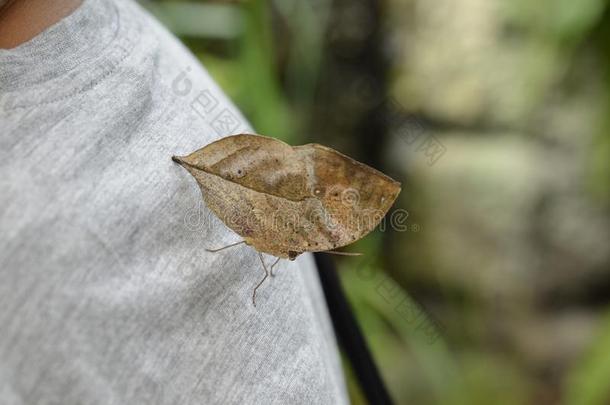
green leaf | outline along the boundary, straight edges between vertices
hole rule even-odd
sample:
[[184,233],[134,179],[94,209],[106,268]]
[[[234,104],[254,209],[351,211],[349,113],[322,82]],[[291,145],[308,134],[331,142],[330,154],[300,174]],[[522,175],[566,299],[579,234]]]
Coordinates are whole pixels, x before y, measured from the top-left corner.
[[601,327],[600,332],[596,340],[589,350],[588,350],[569,376],[567,382],[565,405],[602,405],[610,403],[610,312],[605,318]]

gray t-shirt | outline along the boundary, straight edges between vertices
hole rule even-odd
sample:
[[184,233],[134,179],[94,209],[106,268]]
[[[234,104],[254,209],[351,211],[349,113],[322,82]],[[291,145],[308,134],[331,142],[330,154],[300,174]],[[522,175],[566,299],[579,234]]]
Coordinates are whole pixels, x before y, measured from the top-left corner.
[[[251,404],[339,404],[348,402],[336,343],[311,255],[302,255],[296,262],[280,261],[277,275],[258,290],[256,308],[251,303],[252,290],[264,274],[255,250],[243,245],[215,253],[204,251],[241,240],[201,204],[201,194],[193,178],[170,159],[173,154],[184,155],[226,135],[248,131],[250,127],[193,56],[137,4],[115,0],[87,0],[74,13],[16,49],[0,51],[0,404]],[[264,255],[269,265],[275,258]]]

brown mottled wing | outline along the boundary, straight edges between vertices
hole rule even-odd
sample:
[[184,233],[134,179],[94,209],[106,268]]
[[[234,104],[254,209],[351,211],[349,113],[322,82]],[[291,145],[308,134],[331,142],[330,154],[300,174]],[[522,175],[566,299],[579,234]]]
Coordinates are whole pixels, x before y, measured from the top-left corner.
[[218,176],[228,181],[236,183],[255,191],[288,199],[294,201],[299,201],[309,196],[306,186],[307,180],[307,173],[304,166],[291,146],[274,138],[251,134],[241,134],[223,138],[208,145],[194,152],[183,159],[192,166]]
[[239,184],[227,181],[216,175],[185,165],[186,169],[195,177],[200,186],[205,203],[230,229],[242,236],[247,243],[259,251],[283,258],[293,258],[304,251],[307,244],[307,235],[302,232],[302,219],[309,203],[320,203],[313,199],[309,199],[302,202],[297,202],[252,190]]
[[318,231],[310,233],[310,241],[316,246],[315,251],[329,250],[349,244],[361,238],[375,228],[393,204],[400,191],[400,183],[372,168],[332,149],[318,144],[317,143],[294,147],[295,152],[299,155],[309,173],[309,178],[314,181],[308,186],[315,196],[321,203],[325,217],[314,222]]
[[389,209],[400,190],[399,184],[381,173],[333,150],[319,145],[305,145],[294,148],[278,140],[258,135],[242,134],[224,138],[181,158],[176,158],[197,180],[207,205],[226,225],[244,238],[246,242],[262,252],[285,258],[293,258],[304,251],[323,251],[346,245],[360,238],[373,229]]
[[202,191],[203,197],[207,205],[227,226],[240,235],[251,245],[260,251],[284,258],[293,257],[308,249],[308,228],[303,222],[307,212],[320,210],[320,202],[310,196],[306,186],[308,173],[292,147],[278,140],[258,135],[243,134],[224,138],[200,149],[185,157],[175,159],[185,167],[196,179]]

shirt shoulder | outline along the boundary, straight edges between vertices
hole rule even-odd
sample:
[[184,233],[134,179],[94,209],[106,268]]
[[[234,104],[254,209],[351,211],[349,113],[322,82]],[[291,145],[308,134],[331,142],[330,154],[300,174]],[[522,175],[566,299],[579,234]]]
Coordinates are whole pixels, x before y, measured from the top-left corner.
[[[213,254],[204,250],[234,242],[237,237],[202,204],[200,191],[191,176],[170,160],[172,155],[184,155],[228,134],[251,131],[249,124],[191,53],[135,2],[112,0],[86,0],[78,11],[14,54],[0,54],[0,63],[7,67],[0,79],[0,201],[3,252],[1,258],[0,308],[18,308],[14,313],[1,313],[0,353],[13,353],[0,357],[0,384],[35,402],[47,395],[87,403],[247,403],[251,402],[308,403],[346,403],[347,399],[336,346],[327,313],[320,310],[321,293],[314,263],[308,254],[293,262],[281,262],[278,276],[258,290],[256,308],[251,305],[252,290],[264,274],[256,252],[244,246]],[[15,372],[23,364],[37,364],[27,377]],[[43,378],[46,369],[57,364],[51,379]],[[60,53],[45,53],[48,48],[61,49]]]

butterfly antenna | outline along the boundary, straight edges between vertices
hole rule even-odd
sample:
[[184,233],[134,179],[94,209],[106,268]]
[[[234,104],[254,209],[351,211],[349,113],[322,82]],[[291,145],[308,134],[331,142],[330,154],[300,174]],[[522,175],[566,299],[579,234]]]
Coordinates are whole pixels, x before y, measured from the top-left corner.
[[265,275],[263,278],[257,285],[254,289],[252,299],[253,304],[256,308],[255,299],[257,290],[263,283],[267,278],[269,275],[269,271],[268,271],[263,259],[262,254],[259,252],[258,254],[264,270],[265,271]]
[[270,273],[271,277],[275,277],[275,274],[273,273],[273,269],[275,265],[279,262],[280,258],[279,256],[271,266],[270,269]]
[[332,251],[323,251],[319,253],[325,253],[337,255],[346,256],[361,256],[364,254],[362,253],[350,252]]
[[245,241],[241,241],[216,249],[205,249],[206,251],[211,252],[216,252],[221,251],[225,249],[239,245],[245,243]]

